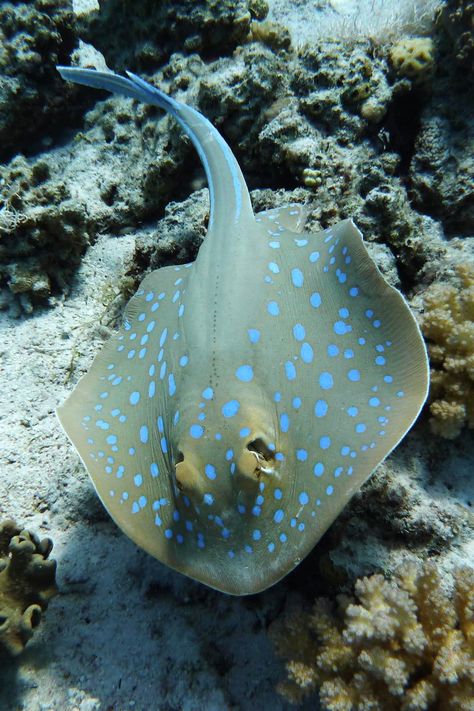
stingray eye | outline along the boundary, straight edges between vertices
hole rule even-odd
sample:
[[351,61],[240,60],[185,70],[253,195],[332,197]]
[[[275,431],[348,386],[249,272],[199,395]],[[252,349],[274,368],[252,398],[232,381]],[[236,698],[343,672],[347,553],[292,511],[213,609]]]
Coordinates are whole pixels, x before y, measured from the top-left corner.
[[178,451],[176,460],[176,464],[178,464],[184,461],[184,456],[180,449]]
[[254,452],[256,455],[258,460],[264,460],[268,463],[273,462],[275,458],[274,454],[270,448],[261,437],[253,440],[247,444],[247,448],[250,452]]
[[248,442],[241,455],[238,461],[239,470],[245,475],[254,479],[259,479],[262,473],[267,474],[273,474],[275,466],[275,454],[262,437],[258,437]]

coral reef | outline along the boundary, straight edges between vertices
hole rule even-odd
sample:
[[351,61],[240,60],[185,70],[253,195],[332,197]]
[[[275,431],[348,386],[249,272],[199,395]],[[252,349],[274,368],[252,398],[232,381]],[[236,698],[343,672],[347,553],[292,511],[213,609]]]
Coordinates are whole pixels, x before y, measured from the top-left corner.
[[472,79],[474,62],[474,39],[472,31],[474,19],[474,2],[471,0],[445,0],[438,17],[438,26],[441,27],[445,34],[445,48],[463,70],[465,78],[467,71],[467,76]]
[[43,302],[53,293],[63,289],[67,280],[77,266],[89,240],[86,209],[83,201],[72,198],[70,191],[62,179],[50,174],[50,166],[47,160],[40,159],[30,163],[20,155],[4,167],[0,167],[0,285],[8,287],[0,295],[0,309],[10,305],[7,291],[16,296],[23,312],[31,313],[35,304]]
[[[244,42],[249,33],[252,16],[261,19],[266,9],[261,2],[242,0],[168,0],[158,3],[153,0],[145,0],[139,3],[115,0],[102,4],[99,11],[89,15],[81,34],[84,40],[91,43],[104,54],[108,64],[116,70],[131,68],[140,71],[156,68],[168,60],[171,54],[177,51],[198,52],[203,56],[216,56],[230,54],[238,44]],[[129,40],[132,34],[137,39],[132,45]]]
[[418,83],[425,81],[432,74],[434,66],[434,49],[432,39],[427,37],[400,38],[390,49],[389,54],[392,65],[396,73],[400,76],[409,78]]
[[20,654],[40,623],[43,611],[47,608],[49,601],[57,592],[55,581],[56,562],[48,558],[53,546],[49,538],[41,540],[34,534],[17,526],[13,521],[6,520],[0,524],[0,647],[13,655]]
[[466,264],[457,267],[459,281],[457,285],[445,283],[435,283],[424,293],[424,305],[425,311],[421,321],[422,329],[428,344],[431,366],[430,412],[432,416],[430,423],[433,432],[446,438],[451,439],[459,435],[464,425],[474,429],[474,266]]
[[474,692],[474,570],[466,568],[456,570],[453,593],[446,591],[435,563],[426,562],[421,572],[407,563],[391,581],[379,574],[357,580],[354,596],[339,595],[335,607],[327,598],[318,598],[310,614],[300,613],[274,625],[273,636],[277,650],[287,661],[288,680],[280,685],[279,690],[291,701],[298,702],[306,695],[317,690],[324,711],[420,711],[428,709],[443,711],[471,711]]
[[0,9],[0,159],[4,159],[19,150],[30,151],[32,142],[35,146],[42,131],[48,132],[58,126],[61,118],[71,114],[71,98],[73,90],[65,89],[55,69],[56,64],[65,63],[76,42],[74,17],[70,0],[37,0],[26,2],[1,2]]

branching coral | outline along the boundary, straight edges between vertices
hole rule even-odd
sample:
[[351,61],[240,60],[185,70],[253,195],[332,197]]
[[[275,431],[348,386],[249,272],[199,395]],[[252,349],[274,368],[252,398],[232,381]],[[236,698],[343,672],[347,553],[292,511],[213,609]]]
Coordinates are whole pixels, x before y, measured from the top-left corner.
[[422,321],[422,329],[428,343],[431,366],[431,376],[430,409],[432,416],[430,423],[433,432],[446,438],[453,439],[458,435],[464,425],[474,429],[474,268],[466,264],[458,267],[460,282],[458,287],[446,284],[434,284],[426,293],[424,297],[425,312]]
[[449,596],[442,588],[440,575],[434,563],[428,562],[421,573],[412,565],[405,565],[394,579],[389,581],[379,574],[357,580],[354,597],[338,595],[336,610],[326,598],[317,599],[311,614],[302,614],[276,624],[273,635],[278,651],[287,661],[288,680],[279,686],[279,691],[294,703],[318,688],[322,708],[328,711],[419,711],[426,709],[441,711],[471,711],[474,694],[474,570],[466,568],[456,571],[453,595]]
[[21,652],[41,621],[42,612],[47,608],[49,600],[57,591],[55,582],[56,562],[48,558],[52,548],[52,541],[47,538],[40,541],[36,535],[20,528],[12,521],[7,520],[0,524],[0,648],[4,648],[9,653],[15,655]]

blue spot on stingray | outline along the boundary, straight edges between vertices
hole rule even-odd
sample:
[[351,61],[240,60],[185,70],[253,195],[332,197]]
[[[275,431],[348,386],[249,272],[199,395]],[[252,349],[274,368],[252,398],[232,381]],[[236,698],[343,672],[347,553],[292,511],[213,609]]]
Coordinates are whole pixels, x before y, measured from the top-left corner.
[[270,262],[268,265],[268,267],[272,273],[277,274],[280,272],[279,266],[274,262]]
[[160,443],[161,449],[164,454],[166,454],[168,450],[167,439],[164,437],[162,437],[160,441]]
[[313,471],[315,476],[320,477],[324,472],[324,466],[321,462],[317,462],[314,467]]
[[236,400],[231,400],[224,404],[222,408],[222,414],[226,417],[232,417],[236,415],[240,407],[240,403]]
[[212,388],[210,387],[206,387],[202,392],[202,397],[206,400],[210,400],[213,398],[214,392]]
[[326,494],[331,496],[334,490],[333,486],[329,485],[326,489]]
[[384,357],[379,355],[375,359],[375,363],[378,365],[384,365],[386,361]]
[[376,407],[380,405],[380,401],[377,397],[373,397],[369,399],[369,405],[372,407]]
[[280,416],[280,427],[281,431],[285,433],[288,431],[289,427],[289,418],[287,414],[283,412]]
[[390,375],[385,375],[383,379],[384,379],[384,382],[388,383],[392,383],[393,381],[393,377]]
[[214,466],[210,464],[206,464],[205,467],[205,473],[206,475],[210,480],[214,480],[216,477],[216,471]]
[[273,518],[276,523],[281,523],[284,517],[284,512],[282,509],[278,509],[275,513]]
[[164,428],[163,419],[161,416],[158,416],[157,420],[157,424],[159,432],[162,433],[164,432]]
[[366,431],[366,425],[363,423],[358,423],[355,428],[355,431],[358,433],[362,433]]
[[301,398],[297,397],[296,397],[292,399],[292,404],[294,408],[294,409],[298,409],[301,407],[302,403],[302,402]]
[[353,406],[352,406],[348,408],[347,409],[346,411],[349,416],[353,417],[357,416],[357,415],[359,411],[357,407]]
[[308,456],[307,450],[303,449],[297,449],[296,452],[296,456],[299,461],[306,461]]
[[296,340],[300,341],[304,340],[305,336],[305,330],[302,324],[298,323],[293,327],[293,334]]
[[275,402],[280,402],[281,400],[281,393],[278,391],[274,393],[274,397],[273,398]]
[[160,369],[160,379],[163,380],[166,374],[167,365],[166,361],[164,361],[161,366]]
[[311,263],[315,263],[319,258],[320,257],[320,253],[317,251],[312,251],[309,256],[309,260]]
[[312,362],[313,360],[313,350],[310,344],[306,342],[302,344],[302,346],[300,352],[301,357],[304,362],[308,364]]
[[274,498],[277,500],[281,500],[282,498],[282,493],[281,489],[277,488],[274,491]]
[[278,241],[271,241],[270,240],[269,245],[272,249],[278,249],[280,246],[280,242]]
[[168,332],[168,329],[165,327],[162,332],[160,338],[159,344],[160,348],[163,347],[164,344],[166,340]]
[[148,441],[148,428],[145,424],[140,427],[140,441],[145,445]]
[[240,437],[247,437],[250,433],[250,428],[246,427],[245,427],[241,429],[239,433]]
[[185,355],[181,357],[179,361],[179,365],[182,367],[186,366],[188,362],[188,356]]
[[287,537],[286,534],[282,533],[281,533],[279,537],[280,541],[283,543],[287,541]]
[[246,364],[238,367],[235,374],[238,379],[243,382],[250,382],[253,378],[253,370],[251,366]]
[[170,374],[168,377],[168,383],[169,395],[172,396],[174,395],[176,391],[176,387],[174,375]]
[[305,505],[309,503],[309,497],[307,493],[303,491],[303,492],[300,493],[298,498],[300,505]]
[[252,534],[253,540],[257,541],[260,540],[261,536],[261,534],[260,530],[256,529],[255,529]]
[[267,548],[270,553],[272,553],[275,549],[275,544],[272,542],[268,544]]
[[324,400],[321,399],[316,402],[314,410],[316,416],[319,417],[324,417],[326,414],[328,410],[328,403]]
[[325,450],[329,448],[331,445],[331,440],[329,436],[322,436],[319,441],[319,444],[320,448]]
[[142,485],[143,481],[142,475],[138,473],[134,476],[134,485],[138,487]]
[[348,359],[352,359],[354,356],[354,351],[351,349],[346,349],[344,352],[344,358]]
[[373,310],[369,309],[365,311],[365,314],[367,318],[371,318],[374,314]]
[[202,426],[197,424],[193,424],[190,428],[190,434],[193,438],[198,439],[203,435],[204,430]]
[[110,445],[116,444],[117,440],[117,436],[113,435],[109,435],[106,439],[106,442]]
[[372,324],[374,328],[379,328],[381,325],[381,321],[379,320],[374,320]]
[[339,347],[334,344],[330,344],[327,348],[327,352],[330,357],[334,357],[338,355],[339,353]]
[[287,361],[285,364],[285,373],[288,380],[294,380],[296,377],[296,370],[294,365],[291,361]]
[[129,400],[130,404],[134,406],[135,405],[139,402],[140,398],[140,393],[137,391],[133,391],[135,392],[132,392],[129,398]]
[[267,306],[267,310],[270,315],[275,316],[279,315],[280,312],[278,303],[274,301],[270,301]]
[[358,295],[359,291],[360,290],[356,287],[353,287],[349,289],[349,295],[354,298],[355,297]]
[[359,381],[360,379],[360,371],[356,369],[352,369],[348,372],[347,376],[350,381],[355,382]]
[[293,285],[297,288],[299,288],[303,286],[304,281],[304,277],[302,271],[298,268],[294,268],[291,272],[291,276]]
[[338,335],[343,335],[352,331],[352,327],[344,322],[342,321],[336,321],[333,327],[334,332]]
[[247,331],[249,339],[251,343],[256,343],[259,341],[260,337],[260,331],[256,329],[248,329],[248,331]]
[[157,464],[153,462],[150,466],[150,473],[153,478],[156,478],[159,474],[159,469]]
[[325,390],[331,389],[333,387],[334,383],[332,374],[328,372],[322,372],[319,378],[319,383],[321,388]]
[[313,308],[318,308],[321,304],[321,298],[319,292],[315,292],[311,295],[310,299],[310,303]]

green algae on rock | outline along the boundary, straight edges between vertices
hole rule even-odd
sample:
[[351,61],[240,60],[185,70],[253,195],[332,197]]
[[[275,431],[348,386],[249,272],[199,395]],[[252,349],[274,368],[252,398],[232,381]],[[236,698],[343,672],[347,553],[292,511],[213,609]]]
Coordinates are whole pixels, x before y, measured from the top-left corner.
[[48,538],[40,540],[37,535],[19,527],[11,520],[0,522],[0,647],[13,655],[20,654],[40,623],[43,611],[47,608],[49,601],[57,592],[55,580],[56,562],[48,557],[52,549],[52,541]]

